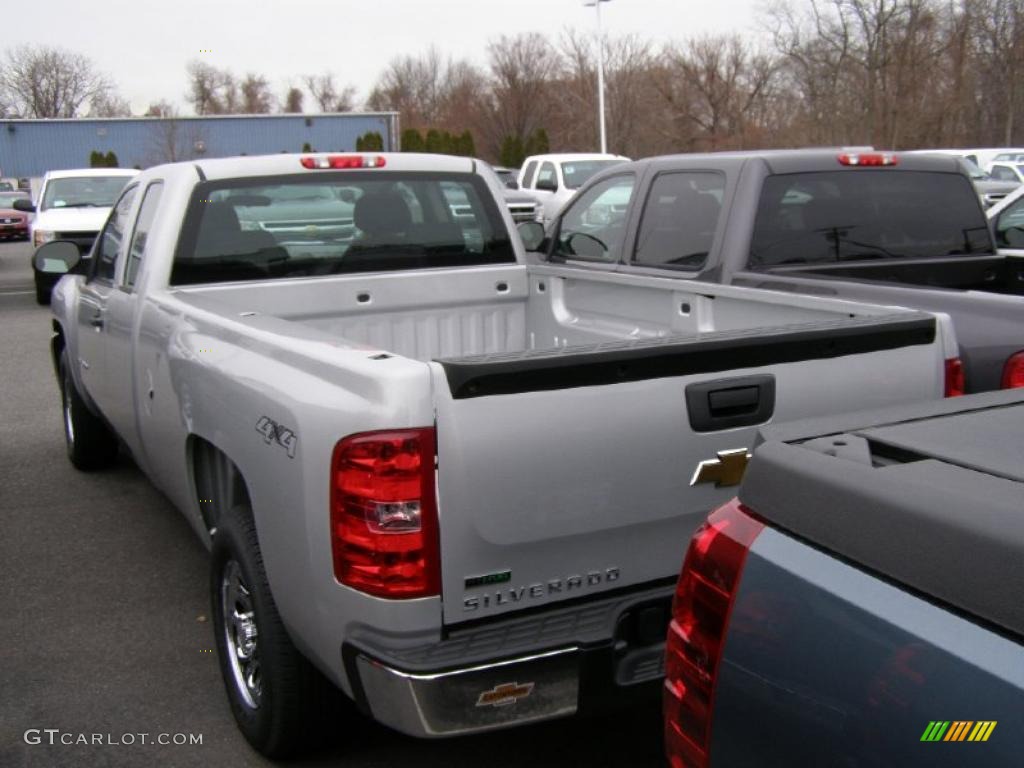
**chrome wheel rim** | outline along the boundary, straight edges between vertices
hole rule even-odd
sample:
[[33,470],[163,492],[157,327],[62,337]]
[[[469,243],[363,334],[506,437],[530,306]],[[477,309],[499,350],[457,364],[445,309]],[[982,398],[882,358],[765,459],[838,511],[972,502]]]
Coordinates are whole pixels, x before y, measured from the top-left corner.
[[64,380],[63,405],[64,425],[66,437],[69,446],[73,446],[75,437],[71,410],[72,386],[69,376],[66,375]]
[[236,689],[244,704],[251,709],[259,708],[262,688],[262,678],[258,644],[258,632],[252,598],[250,593],[242,578],[241,569],[235,560],[229,560],[224,567],[221,588],[222,623],[228,659]]

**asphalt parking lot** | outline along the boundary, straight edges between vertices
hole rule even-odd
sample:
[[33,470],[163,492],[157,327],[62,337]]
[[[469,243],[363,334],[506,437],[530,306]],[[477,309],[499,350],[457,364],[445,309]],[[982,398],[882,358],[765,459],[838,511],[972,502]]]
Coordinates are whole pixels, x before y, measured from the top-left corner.
[[[48,309],[35,305],[28,262],[31,247],[22,243],[0,244],[0,421],[3,426],[0,457],[0,764],[4,768],[48,768],[52,766],[259,766],[272,765],[252,751],[235,728],[221,684],[208,617],[206,553],[178,512],[152,487],[128,457],[122,457],[114,469],[90,475],[74,470],[65,457],[57,389],[47,351],[50,330]],[[291,765],[324,766],[662,766],[661,727],[656,701],[625,716],[571,720],[470,738],[428,742],[413,740],[351,715],[309,759]],[[166,739],[201,737],[202,744],[150,744],[166,733]],[[59,743],[93,741],[97,734],[104,743]]]

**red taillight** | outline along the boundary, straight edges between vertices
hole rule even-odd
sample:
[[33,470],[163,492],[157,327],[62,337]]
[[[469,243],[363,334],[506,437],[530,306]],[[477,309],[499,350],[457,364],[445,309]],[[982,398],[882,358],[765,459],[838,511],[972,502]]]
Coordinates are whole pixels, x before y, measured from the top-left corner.
[[945,360],[945,374],[944,397],[955,397],[965,395],[965,378],[963,366],[961,359],[957,357]]
[[1019,388],[1024,387],[1024,351],[1020,351],[1008,358],[1004,366],[1001,383],[1002,388]]
[[838,155],[838,160],[842,165],[849,166],[871,167],[894,166],[898,164],[898,158],[895,154],[889,153],[842,153]]
[[692,538],[676,589],[666,647],[666,676],[663,695],[666,751],[671,768],[704,767],[708,765],[714,686],[731,610],[748,550],[764,526],[749,515],[749,511],[735,498],[713,512]]
[[341,583],[372,595],[390,598],[415,598],[440,594],[439,552],[435,492],[435,433],[433,428],[414,429],[356,434],[341,440],[334,448],[331,473],[331,535],[335,577]]
[[316,157],[308,156],[300,158],[301,165],[308,169],[346,169],[377,168],[386,166],[386,158],[382,156],[356,155],[334,155],[330,156]]

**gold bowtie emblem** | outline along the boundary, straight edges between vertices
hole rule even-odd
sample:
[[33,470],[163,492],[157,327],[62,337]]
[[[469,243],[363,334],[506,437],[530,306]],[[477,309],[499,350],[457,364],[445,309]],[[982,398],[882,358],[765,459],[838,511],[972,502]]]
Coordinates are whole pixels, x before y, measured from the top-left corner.
[[742,479],[751,455],[746,448],[740,448],[721,451],[717,452],[717,458],[703,461],[699,463],[690,482],[690,486],[705,483],[714,482],[716,487],[738,486]]

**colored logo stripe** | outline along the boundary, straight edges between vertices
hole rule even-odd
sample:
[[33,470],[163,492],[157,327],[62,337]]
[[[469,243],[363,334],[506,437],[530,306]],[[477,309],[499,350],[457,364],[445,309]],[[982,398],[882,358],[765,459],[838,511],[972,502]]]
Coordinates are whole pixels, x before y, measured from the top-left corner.
[[972,741],[977,742],[988,741],[998,721],[930,721],[920,739],[923,742],[935,742],[939,741],[954,742]]
[[921,741],[940,741],[950,725],[949,721],[930,721],[924,733],[921,738]]

